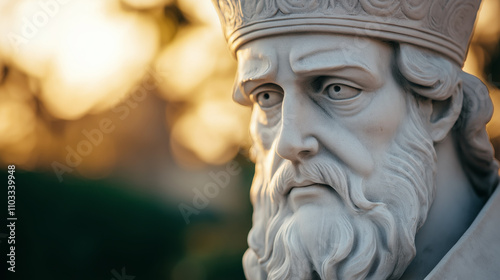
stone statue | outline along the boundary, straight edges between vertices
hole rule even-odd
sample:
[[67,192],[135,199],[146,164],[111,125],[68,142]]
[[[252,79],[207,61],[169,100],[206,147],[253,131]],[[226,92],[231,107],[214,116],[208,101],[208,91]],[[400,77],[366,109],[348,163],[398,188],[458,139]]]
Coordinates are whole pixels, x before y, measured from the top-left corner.
[[249,248],[242,259],[247,279],[424,279],[498,279],[500,275],[500,203],[498,169],[484,126],[491,117],[492,107],[487,88],[476,78],[461,70],[481,0],[215,0],[229,46],[239,60],[233,98],[238,102],[252,107],[251,132],[256,170],[250,197],[254,206],[253,225],[248,237]]

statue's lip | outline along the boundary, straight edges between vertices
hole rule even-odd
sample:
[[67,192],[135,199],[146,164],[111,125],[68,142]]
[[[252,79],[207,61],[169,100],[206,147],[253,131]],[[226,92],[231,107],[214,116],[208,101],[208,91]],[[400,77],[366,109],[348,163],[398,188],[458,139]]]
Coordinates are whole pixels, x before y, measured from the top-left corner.
[[289,193],[289,197],[288,197],[292,207],[292,209],[297,210],[300,206],[311,203],[314,203],[315,200],[324,196],[325,195],[325,191],[329,192],[332,188],[328,185],[324,184],[311,184],[303,186],[295,186],[291,188]]
[[328,184],[320,183],[307,180],[308,181],[297,182],[287,185],[283,193],[286,196],[290,195],[290,194],[293,189],[302,188],[306,188],[314,186],[321,186],[331,188]]

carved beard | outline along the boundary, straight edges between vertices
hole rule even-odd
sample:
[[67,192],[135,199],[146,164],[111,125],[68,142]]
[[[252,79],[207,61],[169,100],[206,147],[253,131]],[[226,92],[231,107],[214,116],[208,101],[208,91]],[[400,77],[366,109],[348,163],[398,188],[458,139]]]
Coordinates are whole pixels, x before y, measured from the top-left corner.
[[[409,96],[407,106],[409,113],[406,121],[402,124],[400,132],[392,144],[382,165],[371,177],[365,180],[351,173],[345,167],[333,162],[318,161],[304,164],[295,168],[288,162],[281,165],[272,178],[265,183],[264,175],[258,163],[252,190],[254,197],[254,224],[248,239],[250,247],[245,254],[243,262],[247,279],[397,279],[402,275],[416,253],[414,241],[416,232],[424,223],[429,209],[434,197],[435,182],[436,156],[432,140],[422,123],[422,117],[415,98]],[[310,206],[292,210],[284,190],[285,186],[291,183],[298,174],[315,182],[322,182],[332,188],[331,202],[325,207]]]

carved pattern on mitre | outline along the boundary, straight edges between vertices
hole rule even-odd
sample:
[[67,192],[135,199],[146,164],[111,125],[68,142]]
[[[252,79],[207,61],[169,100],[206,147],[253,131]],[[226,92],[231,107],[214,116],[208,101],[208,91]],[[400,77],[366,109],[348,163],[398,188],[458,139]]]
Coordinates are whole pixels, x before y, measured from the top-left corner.
[[366,36],[395,41],[409,43],[436,51],[446,56],[461,66],[465,58],[480,0],[213,0],[219,14],[226,38],[231,49],[235,51],[243,44],[258,37],[294,32],[308,32],[313,31]]

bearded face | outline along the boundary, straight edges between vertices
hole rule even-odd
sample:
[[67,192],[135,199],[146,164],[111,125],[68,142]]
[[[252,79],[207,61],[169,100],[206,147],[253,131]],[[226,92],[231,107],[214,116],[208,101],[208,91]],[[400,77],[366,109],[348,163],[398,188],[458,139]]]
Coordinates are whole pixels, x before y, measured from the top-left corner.
[[414,239],[417,229],[424,223],[434,195],[434,177],[436,156],[426,122],[429,117],[423,108],[429,104],[403,91],[393,78],[390,64],[392,48],[376,40],[357,49],[352,37],[312,34],[300,36],[284,36],[260,39],[247,44],[238,51],[240,94],[254,104],[251,129],[256,157],[256,173],[250,194],[254,207],[254,223],[248,239],[250,247],[244,257],[245,273],[249,279],[388,279],[400,277],[415,255]]
[[392,144],[386,158],[370,180],[366,180],[354,174],[333,159],[321,158],[316,162],[296,168],[286,161],[274,175],[276,179],[267,182],[259,171],[252,187],[262,192],[255,202],[255,216],[262,220],[255,224],[249,236],[250,248],[245,258],[245,266],[255,266],[267,273],[269,279],[314,279],[313,274],[323,279],[384,279],[399,278],[415,254],[414,239],[416,231],[424,222],[432,200],[434,189],[435,152],[432,143],[421,122],[414,98],[410,98],[408,104],[410,113],[401,131]]

